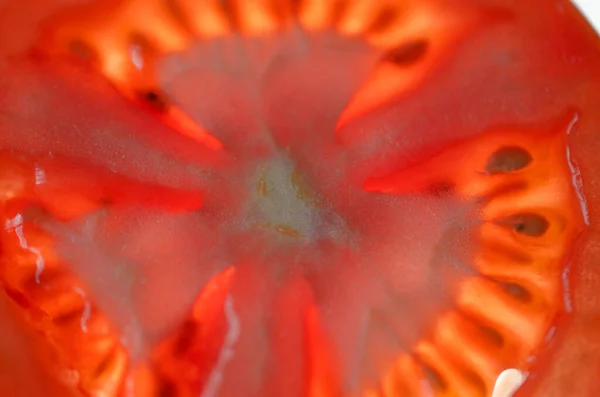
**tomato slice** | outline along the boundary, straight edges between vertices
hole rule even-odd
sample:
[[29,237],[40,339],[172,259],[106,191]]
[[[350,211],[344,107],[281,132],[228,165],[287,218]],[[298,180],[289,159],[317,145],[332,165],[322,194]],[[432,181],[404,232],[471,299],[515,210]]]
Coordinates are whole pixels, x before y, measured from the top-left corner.
[[522,371],[525,382],[515,396],[596,396],[600,358],[597,252],[598,170],[597,163],[600,91],[600,52],[598,36],[569,1],[466,0],[216,1],[169,0],[45,1],[0,4],[0,214],[4,227],[0,235],[1,318],[8,324],[0,341],[0,352],[16,364],[0,361],[0,392],[17,396],[58,395],[95,396],[485,397],[490,395],[500,374],[509,368]]

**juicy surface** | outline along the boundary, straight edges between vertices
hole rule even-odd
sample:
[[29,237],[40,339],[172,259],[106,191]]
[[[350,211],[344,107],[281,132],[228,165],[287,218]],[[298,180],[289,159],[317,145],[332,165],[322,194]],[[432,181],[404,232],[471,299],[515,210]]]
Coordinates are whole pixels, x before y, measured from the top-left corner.
[[[418,69],[380,61],[385,48],[335,32],[309,32],[296,27],[260,37],[222,37],[190,44],[184,51],[161,58],[153,80],[172,106],[182,111],[214,139],[176,133],[179,119],[145,109],[118,94],[99,74],[60,60],[11,56],[5,60],[0,81],[0,146],[12,174],[22,168],[29,187],[3,189],[21,198],[3,205],[9,242],[23,221],[29,242],[39,234],[51,236],[54,253],[42,255],[46,265],[64,261],[123,341],[133,368],[159,361],[161,343],[168,340],[191,313],[205,323],[218,324],[205,333],[201,348],[188,341],[190,360],[201,369],[187,378],[165,365],[162,371],[189,384],[180,394],[202,390],[206,396],[252,396],[307,395],[317,374],[332,370],[325,396],[352,393],[375,387],[398,357],[418,351],[422,359],[433,360],[422,340],[462,296],[462,286],[481,272],[473,261],[481,244],[474,234],[486,221],[485,194],[444,169],[461,170],[460,152],[476,157],[474,147],[493,147],[494,129],[523,130],[523,141],[518,134],[502,133],[507,141],[527,142],[536,138],[577,155],[584,181],[597,179],[582,148],[597,123],[592,112],[599,56],[591,31],[567,25],[578,17],[565,1],[539,15],[532,4],[457,1],[431,4],[432,9],[444,8],[439,21],[464,21],[462,32],[447,22],[450,41],[430,30],[416,31],[428,39],[432,48]],[[572,201],[578,191],[568,185],[556,189],[568,198],[558,202],[574,236],[588,214]],[[304,331],[310,320],[323,332],[332,356],[332,369],[314,370],[314,330]],[[558,156],[555,164],[544,163],[544,172],[557,176],[557,186],[573,177],[566,158]],[[561,271],[568,258],[561,250],[551,283],[552,305],[559,305]],[[431,192],[430,183],[446,182],[441,176],[459,181],[449,194]],[[574,289],[575,325],[578,313],[596,313]],[[381,90],[372,75],[382,75],[393,92],[373,99],[372,90]],[[209,304],[199,305],[211,280],[222,280]],[[107,76],[123,93],[141,89]],[[539,353],[539,336],[525,343],[528,354]],[[566,113],[580,120],[576,131],[561,121]],[[541,332],[545,333],[558,309],[551,308]],[[575,287],[585,272],[574,267]],[[559,386],[553,395],[566,396],[566,386]],[[567,132],[572,132],[573,142],[564,144]],[[510,364],[522,367],[525,356]],[[435,390],[437,374],[428,379]],[[592,383],[591,374],[577,374]],[[451,153],[439,161],[437,153]],[[2,180],[20,180],[11,174]],[[571,237],[559,241],[571,245]]]

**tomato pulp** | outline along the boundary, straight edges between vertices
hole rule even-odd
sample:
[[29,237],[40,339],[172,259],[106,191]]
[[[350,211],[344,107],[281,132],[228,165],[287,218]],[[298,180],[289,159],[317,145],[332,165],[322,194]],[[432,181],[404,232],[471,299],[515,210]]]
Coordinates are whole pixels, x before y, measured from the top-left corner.
[[520,368],[528,377],[516,396],[595,396],[600,368],[598,237],[600,62],[599,37],[568,0],[291,1],[87,0],[42,1],[0,2],[0,213],[4,227],[0,235],[1,316],[6,326],[0,341],[0,392],[12,396],[417,396],[489,397],[501,371]]

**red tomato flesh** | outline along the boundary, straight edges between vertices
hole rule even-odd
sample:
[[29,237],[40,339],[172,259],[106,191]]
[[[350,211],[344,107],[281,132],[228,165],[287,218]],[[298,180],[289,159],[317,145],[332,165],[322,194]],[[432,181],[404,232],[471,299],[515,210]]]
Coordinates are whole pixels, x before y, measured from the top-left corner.
[[600,366],[600,305],[595,297],[600,284],[597,219],[599,209],[600,39],[568,0],[289,1],[187,0],[34,1],[0,3],[0,214],[4,227],[0,235],[0,317],[7,325],[0,338],[0,393],[13,396],[100,396],[479,397],[491,396],[495,381],[503,370],[516,367],[528,375],[516,397],[596,396]]

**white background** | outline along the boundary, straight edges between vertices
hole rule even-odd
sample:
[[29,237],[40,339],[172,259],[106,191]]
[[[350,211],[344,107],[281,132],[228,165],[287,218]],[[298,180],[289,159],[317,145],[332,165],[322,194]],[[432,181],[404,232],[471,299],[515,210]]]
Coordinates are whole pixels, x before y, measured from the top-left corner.
[[579,6],[584,12],[588,18],[595,26],[598,31],[600,31],[600,0],[573,0],[573,2]]

